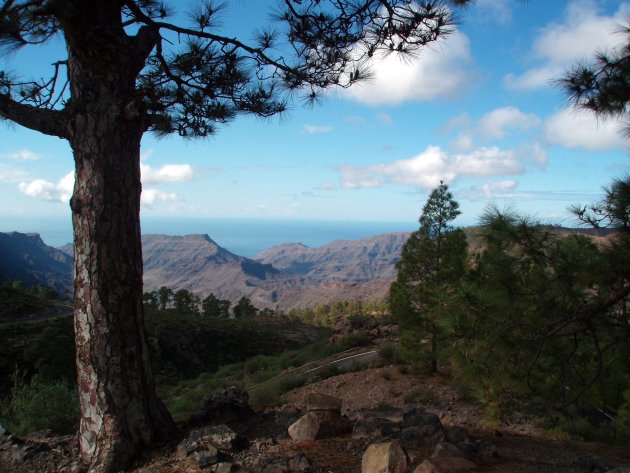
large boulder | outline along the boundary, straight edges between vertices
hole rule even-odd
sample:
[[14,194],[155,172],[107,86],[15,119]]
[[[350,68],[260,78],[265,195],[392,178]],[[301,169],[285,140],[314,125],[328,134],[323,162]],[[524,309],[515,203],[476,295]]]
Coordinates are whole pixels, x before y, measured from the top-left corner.
[[233,386],[221,387],[204,397],[197,412],[192,415],[190,419],[190,423],[197,425],[208,423],[228,423],[244,421],[248,420],[254,413],[249,403],[249,397],[247,391],[238,386],[234,385]]
[[350,426],[338,412],[332,411],[311,411],[289,426],[288,433],[292,440],[297,441],[309,441],[333,437],[347,433]]
[[[183,458],[191,456],[195,459],[196,465],[202,469],[221,464],[229,455],[227,452],[241,446],[242,438],[228,427],[224,425],[216,425],[193,430],[189,433],[188,437],[181,441],[177,447],[178,454]],[[221,468],[224,472],[227,465],[222,465]]]
[[431,458],[446,458],[455,457],[466,458],[467,455],[463,452],[460,448],[453,444],[448,442],[439,442],[435,447],[432,453]]
[[307,412],[320,411],[332,411],[341,413],[342,402],[341,399],[331,396],[323,394],[316,393],[312,393],[307,395],[306,400],[306,406]]
[[341,411],[342,403],[340,399],[326,395],[314,393],[308,395],[306,399],[307,413],[289,426],[288,433],[292,440],[297,441],[310,441],[320,439],[333,437],[347,433],[351,429],[348,423],[341,415]]
[[406,453],[397,441],[391,441],[393,442],[374,443],[369,446],[362,458],[362,473],[406,473],[409,467]]
[[426,411],[421,407],[415,406],[405,410],[403,414],[403,419],[401,427],[401,440],[415,443],[427,446],[434,446],[445,438],[445,434],[444,429],[438,416]]
[[354,439],[397,438],[405,442],[415,444],[432,447],[444,439],[445,432],[438,416],[427,412],[420,406],[410,406],[403,408],[384,406],[377,409],[360,413],[354,426],[352,435]]

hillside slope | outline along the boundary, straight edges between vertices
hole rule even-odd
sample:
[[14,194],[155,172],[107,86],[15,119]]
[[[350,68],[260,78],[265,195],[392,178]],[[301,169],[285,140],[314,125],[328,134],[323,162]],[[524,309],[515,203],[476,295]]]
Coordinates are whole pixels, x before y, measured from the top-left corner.
[[236,300],[243,296],[249,296],[254,303],[269,305],[274,297],[264,283],[269,280],[278,281],[287,277],[271,266],[232,253],[216,244],[208,235],[171,236],[165,235],[146,235],[142,237],[144,268],[144,282],[146,291],[155,290],[164,285],[175,290],[186,289],[203,297],[211,292],[222,298]]
[[49,246],[44,243],[39,234],[35,233],[27,234],[16,232],[0,233],[0,278],[7,281],[20,280],[27,286],[39,284],[51,287],[61,294],[65,292],[71,293],[73,289],[72,274],[72,257],[60,250]]

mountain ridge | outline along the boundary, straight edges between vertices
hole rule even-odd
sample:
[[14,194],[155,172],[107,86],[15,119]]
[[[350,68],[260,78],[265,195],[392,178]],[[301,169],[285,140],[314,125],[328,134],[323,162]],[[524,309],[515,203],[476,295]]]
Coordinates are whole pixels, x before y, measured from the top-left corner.
[[[193,292],[202,298],[211,293],[220,298],[236,301],[244,296],[249,297],[256,306],[285,309],[308,306],[340,300],[376,300],[386,298],[390,284],[396,275],[395,264],[398,260],[404,243],[411,233],[405,232],[393,232],[354,240],[338,240],[312,248],[300,243],[287,243],[269,248],[251,258],[238,255],[220,246],[207,234],[180,235],[148,234],[142,236],[144,271],[144,291],[151,291],[166,286],[174,290],[185,289]],[[48,247],[38,234],[13,233],[0,233],[0,273],[13,279],[21,279],[30,284],[40,283],[72,292],[72,244],[65,245],[60,249]],[[563,234],[581,232],[595,239],[605,239],[610,232],[576,229],[550,228]],[[479,243],[478,228],[466,228],[472,250]],[[32,256],[24,251],[26,242],[31,248]],[[15,241],[16,248],[9,249],[7,241]]]

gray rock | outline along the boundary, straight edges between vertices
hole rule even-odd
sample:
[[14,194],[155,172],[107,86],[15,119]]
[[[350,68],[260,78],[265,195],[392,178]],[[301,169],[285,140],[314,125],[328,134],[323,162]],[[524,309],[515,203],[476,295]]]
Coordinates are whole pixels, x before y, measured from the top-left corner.
[[240,444],[241,440],[240,436],[235,432],[224,424],[205,427],[191,431],[189,435],[189,441],[199,441],[205,444],[210,444],[217,448],[224,450],[230,450],[235,448]]
[[216,464],[215,471],[217,473],[230,473],[234,471],[235,467],[233,463],[227,462],[221,462]]
[[402,423],[404,418],[404,413],[403,409],[389,406],[383,406],[377,409],[366,411],[364,411],[359,415],[359,419],[372,419],[391,422],[396,423]]
[[370,445],[362,457],[362,473],[406,473],[408,469],[408,461],[407,456],[400,444],[396,441],[391,442],[375,443]]
[[338,412],[332,411],[311,411],[289,426],[288,433],[292,440],[297,441],[310,441],[320,439],[333,437],[347,433],[350,429],[348,422],[344,420]]
[[[216,425],[193,430],[189,434],[188,438],[184,439],[178,444],[177,449],[180,456],[185,457],[197,452],[197,456],[212,457],[218,458],[220,453],[219,450],[231,450],[240,445],[241,439],[239,435],[224,425]],[[205,459],[200,462],[206,464]]]
[[465,458],[466,455],[460,448],[453,444],[448,442],[439,442],[435,447],[432,453],[431,458],[447,458],[454,457]]
[[352,438],[355,439],[371,439],[371,440],[379,438],[381,436],[381,432],[379,427],[377,423],[374,419],[360,419],[353,425]]
[[215,448],[210,450],[206,450],[195,453],[195,458],[197,465],[201,468],[206,468],[219,462],[218,452]]
[[249,419],[254,414],[249,402],[248,392],[239,386],[230,386],[218,388],[203,399],[198,411],[191,416],[190,422],[194,424],[214,422],[212,423],[226,423],[242,421]]
[[404,441],[418,443],[429,446],[435,445],[443,440],[445,436],[444,430],[438,416],[434,414],[426,412],[422,407],[415,407],[405,411],[403,418],[401,433],[401,439]]
[[341,399],[332,396],[316,393],[312,393],[306,396],[306,404],[307,412],[318,411],[330,411],[341,412],[342,403]]

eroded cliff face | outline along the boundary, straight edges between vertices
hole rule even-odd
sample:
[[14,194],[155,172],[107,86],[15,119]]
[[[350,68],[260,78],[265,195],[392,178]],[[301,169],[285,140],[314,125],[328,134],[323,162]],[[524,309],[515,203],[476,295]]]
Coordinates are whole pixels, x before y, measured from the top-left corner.
[[340,282],[357,283],[394,278],[396,274],[395,265],[399,258],[402,246],[409,236],[406,232],[385,234],[356,240],[338,240],[316,248],[310,248],[301,244],[289,244],[273,247],[254,257],[258,262],[271,264],[276,268],[297,276],[306,277],[316,281]]
[[408,235],[404,233],[393,233],[359,240],[345,241],[341,240],[316,248],[310,248],[300,244],[288,244],[274,247],[251,259],[236,255],[221,247],[206,235],[171,236],[161,235],[147,235],[143,237],[144,269],[145,290],[155,290],[164,285],[173,289],[187,289],[202,297],[212,292],[220,298],[236,300],[243,296],[248,296],[257,307],[275,307],[286,309],[296,306],[307,306],[328,301],[355,299],[364,300],[385,298],[391,280],[395,277],[395,264],[399,257],[402,246]]

